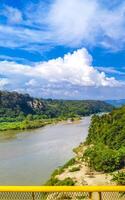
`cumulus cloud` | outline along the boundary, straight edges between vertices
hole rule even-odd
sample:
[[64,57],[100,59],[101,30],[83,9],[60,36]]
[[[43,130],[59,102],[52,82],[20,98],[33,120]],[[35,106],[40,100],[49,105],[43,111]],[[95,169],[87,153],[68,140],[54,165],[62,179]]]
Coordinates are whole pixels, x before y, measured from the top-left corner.
[[66,54],[63,58],[59,57],[60,58],[50,60],[46,62],[37,63],[36,65],[32,66],[19,64],[12,62],[4,61],[0,63],[0,71],[5,75],[12,75],[14,79],[17,78],[13,75],[19,76],[27,77],[31,79],[25,84],[28,86],[36,86],[37,84],[37,79],[39,79],[50,82],[51,83],[69,83],[73,85],[84,86],[94,86],[98,87],[103,86],[107,86],[112,87],[121,86],[121,83],[114,78],[112,77],[107,77],[104,72],[100,72],[93,67],[92,64],[92,58],[91,56],[86,49],[83,48],[76,51],[75,50],[72,54],[70,53]]
[[6,78],[0,78],[0,89],[4,89],[9,83],[9,80]]
[[[124,82],[120,82],[113,77],[109,77],[103,72],[99,72],[96,67],[92,66],[92,57],[85,48],[78,49],[78,50],[71,53],[66,54],[62,59],[61,57],[43,62],[38,63],[33,66],[20,64],[14,62],[4,61],[0,61],[0,67],[1,77],[7,77],[5,78],[1,78],[0,83],[0,89],[14,90],[25,93],[29,93],[34,96],[37,96],[47,98],[49,97],[54,98],[78,99],[83,98],[87,98],[87,99],[91,97],[96,98],[96,96],[93,91],[94,91],[102,98],[105,91],[105,96],[107,91],[113,91],[117,88],[118,92],[125,86]],[[107,94],[107,96],[112,93],[111,92]]]

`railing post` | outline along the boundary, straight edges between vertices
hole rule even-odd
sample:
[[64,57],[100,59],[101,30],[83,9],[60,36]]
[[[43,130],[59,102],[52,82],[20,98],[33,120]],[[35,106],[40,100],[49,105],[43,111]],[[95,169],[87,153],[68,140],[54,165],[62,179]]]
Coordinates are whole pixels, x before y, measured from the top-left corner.
[[89,192],[89,200],[92,200],[92,192]]
[[99,196],[99,200],[102,200],[102,193],[100,192],[98,192]]
[[35,200],[35,196],[33,191],[32,193],[32,196],[33,200]]

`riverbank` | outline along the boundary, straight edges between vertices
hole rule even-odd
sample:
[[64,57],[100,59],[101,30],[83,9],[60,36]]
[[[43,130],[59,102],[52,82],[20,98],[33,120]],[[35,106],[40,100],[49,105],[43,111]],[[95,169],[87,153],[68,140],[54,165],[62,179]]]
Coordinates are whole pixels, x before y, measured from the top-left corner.
[[111,181],[112,177],[110,173],[97,172],[89,168],[89,167],[86,162],[83,161],[83,154],[87,147],[83,144],[81,143],[77,148],[73,149],[74,154],[75,152],[75,157],[68,161],[64,166],[60,167],[54,171],[50,178],[46,184],[47,185],[76,185],[80,186],[85,185],[113,185],[115,184]]
[[28,120],[26,119],[22,121],[6,122],[0,122],[0,131],[15,130],[27,130],[39,128],[50,124],[55,124],[60,122],[61,123],[66,122],[68,120],[72,122],[74,121],[78,122],[76,121],[80,120],[80,117],[75,117],[73,118],[69,118],[63,119],[59,118],[47,119],[31,120]]
[[88,185],[108,185],[115,184],[111,182],[113,181],[116,183],[124,185],[125,175],[125,156],[124,139],[123,141],[124,135],[124,107],[118,110],[115,110],[111,113],[108,114],[98,115],[92,117],[90,126],[88,131],[88,135],[85,142],[80,144],[78,147],[74,149],[75,157],[73,158],[73,162],[70,161],[63,166],[56,170],[52,175],[50,179],[47,183],[49,185]]

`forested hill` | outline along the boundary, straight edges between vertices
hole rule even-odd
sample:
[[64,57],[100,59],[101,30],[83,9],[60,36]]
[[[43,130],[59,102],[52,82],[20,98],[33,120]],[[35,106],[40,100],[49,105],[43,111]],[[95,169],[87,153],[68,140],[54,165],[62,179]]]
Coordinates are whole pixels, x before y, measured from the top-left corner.
[[25,115],[29,114],[33,114],[44,111],[45,107],[44,103],[40,100],[35,98],[30,97],[28,94],[20,94],[16,92],[14,92],[0,91],[0,117],[8,117],[18,116],[20,114],[25,114]]
[[95,115],[95,116],[92,117],[92,122],[89,130],[89,134],[86,141],[87,143],[88,144],[95,143],[96,140],[96,143],[102,143],[113,149],[118,149],[125,145],[125,106],[122,106],[122,107],[115,109],[111,112],[111,113],[100,116]]
[[113,107],[107,103],[102,101],[88,100],[75,101],[71,100],[57,100],[47,99],[49,100],[34,98],[32,97],[27,94],[20,94],[16,92],[14,92],[0,91],[0,117],[15,117],[21,115],[26,115],[30,114],[35,115],[43,115],[44,118],[54,118],[62,116],[72,117],[77,115],[82,116],[100,112],[106,112],[110,111],[114,108]]
[[[88,146],[84,154],[84,159],[88,162],[91,167],[98,171],[112,172],[113,171],[121,169],[125,167],[125,105],[120,108],[114,109],[111,113],[100,116],[96,115],[92,117],[92,120],[91,125],[89,129],[89,133],[87,139],[85,143]],[[123,172],[117,175],[119,176],[124,176],[124,178],[122,177],[122,181],[121,184],[125,183],[125,171],[123,174]]]

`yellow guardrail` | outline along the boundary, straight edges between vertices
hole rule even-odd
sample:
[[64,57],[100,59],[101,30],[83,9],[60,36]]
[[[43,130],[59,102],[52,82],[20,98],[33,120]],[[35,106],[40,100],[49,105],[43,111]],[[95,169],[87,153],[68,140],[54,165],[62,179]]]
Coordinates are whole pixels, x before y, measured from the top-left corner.
[[66,200],[70,199],[75,200],[81,200],[79,199],[88,200],[125,200],[125,196],[124,194],[125,190],[125,186],[0,186],[0,199],[3,200],[19,200],[17,199],[24,200]]
[[125,192],[125,186],[0,186],[0,192]]

